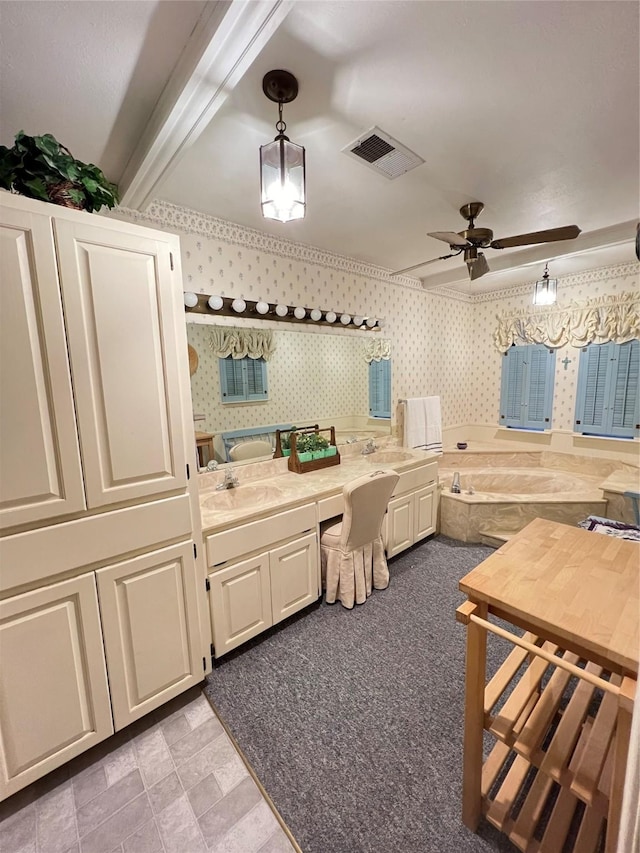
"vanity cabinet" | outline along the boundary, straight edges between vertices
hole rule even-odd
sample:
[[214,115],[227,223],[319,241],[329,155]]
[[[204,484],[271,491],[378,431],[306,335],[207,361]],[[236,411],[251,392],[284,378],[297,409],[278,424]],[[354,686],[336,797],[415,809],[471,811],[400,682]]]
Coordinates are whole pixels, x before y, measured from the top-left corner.
[[387,557],[392,557],[435,532],[437,515],[437,462],[401,474],[395,490],[389,502],[382,533]]
[[[213,570],[209,575],[210,603],[215,656],[220,656],[317,600],[321,594],[318,539],[315,504],[310,504],[205,537],[209,565]],[[247,542],[257,548],[257,552],[247,552]]]
[[75,578],[12,597],[0,602],[0,690],[3,699],[0,705],[0,799],[10,795],[112,734],[113,728],[94,573],[88,573]]
[[195,478],[188,475],[195,462],[178,237],[166,233],[0,192],[0,246],[2,269],[0,345],[0,551],[0,655],[1,659],[0,746],[0,800],[114,732],[131,722],[198,681],[209,670],[204,561],[194,555],[201,533]]

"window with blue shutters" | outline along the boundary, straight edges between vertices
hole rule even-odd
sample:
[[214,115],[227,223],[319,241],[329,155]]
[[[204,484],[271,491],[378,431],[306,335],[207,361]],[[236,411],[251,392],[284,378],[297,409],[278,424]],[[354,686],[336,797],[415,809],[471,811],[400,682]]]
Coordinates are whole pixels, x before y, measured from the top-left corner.
[[268,399],[267,372],[267,365],[263,358],[254,359],[247,357],[240,359],[233,359],[231,355],[227,357],[219,359],[221,398],[223,403],[251,402]]
[[552,411],[555,368],[555,350],[551,350],[541,344],[534,344],[523,346],[513,346],[504,354],[502,370],[500,414],[500,425],[510,428],[538,430],[550,429]]
[[391,418],[391,361],[387,359],[382,359],[379,361],[372,361],[369,365],[369,416],[373,418]]
[[640,396],[639,389],[640,341],[634,340],[623,344],[607,343],[598,345],[590,344],[581,351],[579,364],[575,422],[575,431],[587,435],[598,435],[622,438],[632,438],[640,434]]

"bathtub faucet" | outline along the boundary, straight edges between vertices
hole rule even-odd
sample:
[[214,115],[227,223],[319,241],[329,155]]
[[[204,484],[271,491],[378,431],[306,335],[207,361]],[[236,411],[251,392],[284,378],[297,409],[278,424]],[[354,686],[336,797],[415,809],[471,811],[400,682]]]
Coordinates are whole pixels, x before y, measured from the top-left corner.
[[453,478],[450,491],[452,493],[461,494],[460,476],[459,472],[454,472]]

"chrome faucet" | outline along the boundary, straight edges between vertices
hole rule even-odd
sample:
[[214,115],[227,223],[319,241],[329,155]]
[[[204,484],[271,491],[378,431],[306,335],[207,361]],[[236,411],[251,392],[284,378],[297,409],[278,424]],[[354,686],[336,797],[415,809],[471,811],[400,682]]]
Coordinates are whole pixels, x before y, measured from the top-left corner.
[[364,455],[368,455],[373,453],[378,449],[374,442],[372,438],[370,438],[361,452],[363,456]]
[[461,494],[460,476],[459,472],[454,472],[453,478],[450,490],[452,493]]
[[220,490],[231,489],[239,486],[239,482],[237,477],[234,472],[233,468],[230,467],[225,470],[224,480],[216,486],[216,490]]

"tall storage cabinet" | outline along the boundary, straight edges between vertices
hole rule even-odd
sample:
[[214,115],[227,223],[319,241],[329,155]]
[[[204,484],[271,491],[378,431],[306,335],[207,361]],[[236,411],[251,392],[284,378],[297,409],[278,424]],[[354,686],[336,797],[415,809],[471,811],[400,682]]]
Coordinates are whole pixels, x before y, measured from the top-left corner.
[[[188,476],[195,467],[178,237],[0,192],[2,272],[0,292],[0,670],[0,797],[5,797],[202,679],[210,641],[205,598],[205,572],[193,545],[201,537],[195,479]],[[41,680],[40,667],[47,667],[47,711],[29,685]]]

